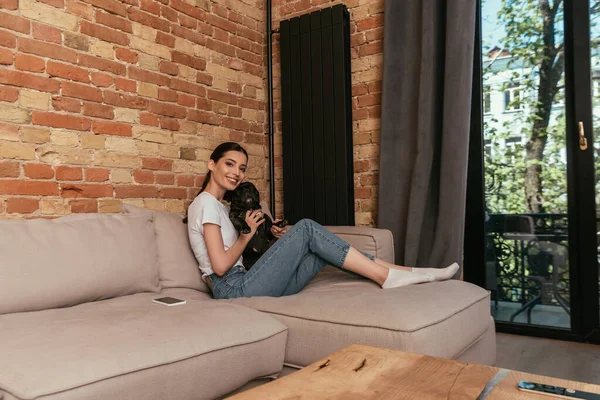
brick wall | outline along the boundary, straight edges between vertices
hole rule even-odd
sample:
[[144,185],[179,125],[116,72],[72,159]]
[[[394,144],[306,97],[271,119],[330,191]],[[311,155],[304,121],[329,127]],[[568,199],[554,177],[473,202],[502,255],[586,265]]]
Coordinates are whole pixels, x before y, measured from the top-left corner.
[[242,142],[251,155],[250,179],[258,185],[263,195],[268,199],[268,170],[265,103],[266,91],[264,0],[130,0],[0,0],[0,218],[52,217],[77,212],[119,212],[122,201],[159,210],[182,211],[199,190],[210,152],[219,142],[230,140]]
[[[319,0],[300,0],[296,1],[274,0],[273,5],[274,28],[278,28],[279,22],[314,10],[342,3],[349,8],[351,23],[351,55],[354,157],[355,204],[355,217],[357,225],[372,226],[376,223],[379,158],[379,141],[383,39],[383,16],[384,0],[351,0],[341,1]],[[273,61],[274,65],[274,100],[276,128],[275,144],[276,160],[276,206],[277,214],[283,212],[282,198],[283,199],[280,96],[279,36],[275,34],[273,43],[274,47]]]

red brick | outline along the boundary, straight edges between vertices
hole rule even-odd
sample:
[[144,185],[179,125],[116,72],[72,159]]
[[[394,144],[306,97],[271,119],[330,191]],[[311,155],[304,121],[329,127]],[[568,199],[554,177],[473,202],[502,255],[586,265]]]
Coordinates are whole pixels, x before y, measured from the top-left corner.
[[264,109],[264,102],[261,102],[256,100],[244,98],[240,98],[238,104],[240,106],[243,108],[249,108],[253,109],[260,110]]
[[0,0],[0,8],[11,10],[17,10],[18,6],[18,0]]
[[242,93],[242,87],[240,83],[233,82],[229,82],[227,83],[228,91],[233,93],[240,94]]
[[184,94],[178,94],[177,103],[184,106],[189,107],[194,107],[195,105],[195,98],[192,96]]
[[[71,80],[76,81],[87,83],[90,81],[87,70],[77,67],[65,64],[58,63],[54,61],[48,60],[46,72],[51,76],[55,76]],[[64,93],[64,86],[63,91]]]
[[13,63],[13,53],[9,50],[0,48],[0,64],[9,65]]
[[61,97],[53,97],[52,102],[53,106],[56,111],[63,111],[79,113],[81,109],[81,101],[73,99]]
[[129,44],[129,37],[125,34],[109,28],[104,27],[100,25],[90,23],[86,21],[82,20],[80,24],[81,33],[91,36],[96,37],[105,41],[114,43],[126,46]]
[[191,83],[183,80],[172,78],[170,84],[170,88],[178,91],[182,91],[188,93],[194,94],[201,97],[206,97],[206,89],[202,86]]
[[29,214],[39,209],[39,200],[35,199],[19,198],[7,198],[6,209],[7,213]]
[[11,180],[6,181],[0,181],[0,194],[19,195],[29,195],[52,196],[58,196],[58,185],[56,182],[44,181],[31,181]]
[[175,102],[177,101],[178,97],[176,92],[172,90],[163,88],[159,88],[158,93],[158,99],[162,101]]
[[116,48],[116,53],[117,58],[123,61],[134,64],[137,63],[138,55],[134,52],[127,49],[121,48]]
[[15,125],[11,124],[3,123],[0,122],[0,133],[10,136],[17,136],[18,134],[19,129],[19,125]]
[[195,19],[183,14],[179,14],[179,21],[180,25],[184,26],[193,30],[197,30],[198,23]]
[[172,22],[178,22],[178,13],[171,8],[166,6],[161,6],[161,15],[165,18]]
[[231,35],[229,42],[234,46],[245,50],[249,50],[252,48],[251,43],[248,39],[242,37]]
[[173,48],[175,45],[175,38],[162,32],[157,32],[156,40],[156,43],[164,45]]
[[0,178],[14,178],[19,177],[20,173],[20,169],[19,164],[18,162],[6,161],[0,161]]
[[109,170],[104,168],[86,168],[85,171],[85,180],[89,182],[104,182],[108,180],[109,178]]
[[229,42],[229,33],[218,28],[214,28],[214,32],[213,36],[216,40],[224,42]]
[[135,81],[125,79],[121,78],[115,78],[115,88],[118,90],[122,90],[124,91],[136,93],[137,91],[137,85]]
[[359,161],[354,161],[354,172],[365,172],[369,170],[369,165],[370,167],[368,160],[357,160]]
[[18,40],[18,49],[22,52],[29,53],[73,63],[77,62],[77,55],[74,51],[55,44],[19,37]]
[[24,54],[17,53],[15,57],[15,66],[17,69],[34,72],[43,72],[45,69],[45,61],[41,58]]
[[158,198],[158,187],[151,185],[124,185],[122,186],[115,186],[115,192],[116,198]]
[[24,165],[24,173],[26,177],[33,179],[50,179],[54,178],[54,171],[52,167],[48,165],[44,164],[38,164],[30,163]]
[[131,22],[124,18],[119,17],[102,11],[96,11],[96,22],[100,24],[108,26],[128,33],[132,33],[132,26]]
[[197,98],[196,107],[197,108],[203,110],[211,111],[212,109],[212,103],[211,101],[204,98]]
[[221,121],[221,117],[211,112],[208,112],[196,110],[188,110],[188,119],[192,121],[213,125],[220,125]]
[[206,20],[206,15],[207,15],[205,11],[189,4],[181,0],[170,0],[170,6],[175,9],[184,13],[198,20],[202,20],[202,21]]
[[87,116],[102,118],[109,119],[114,119],[114,114],[113,107],[101,104],[84,102],[83,114]]
[[121,136],[125,136],[132,137],[132,130],[131,125],[123,123],[110,122],[100,121],[92,121],[92,129],[94,133],[99,134],[103,134]]
[[383,26],[374,29],[367,32],[366,33],[366,37],[369,42],[383,39],[384,31],[384,30]]
[[193,175],[180,175],[178,176],[177,177],[177,186],[189,187],[193,187],[195,178]]
[[200,83],[205,85],[212,86],[213,82],[213,77],[210,75],[206,73],[201,72],[197,72],[197,76],[196,79],[197,83]]
[[38,0],[41,2],[52,6],[60,9],[63,8],[64,8],[64,0]]
[[79,98],[98,102],[102,102],[102,93],[100,89],[89,86],[74,83],[70,82],[62,82],[62,94],[63,96]]
[[173,131],[178,131],[180,128],[180,124],[178,119],[175,119],[164,117],[160,118],[160,128],[165,129]]
[[71,213],[98,213],[98,204],[97,200],[84,199],[82,200],[73,200],[68,203],[71,207]]
[[379,41],[377,42],[373,42],[359,47],[358,50],[359,57],[362,57],[374,54],[378,54],[383,52],[383,41]]
[[161,61],[159,66],[160,72],[175,76],[179,74],[179,66],[171,62],[165,61]]
[[68,11],[73,14],[82,17],[86,19],[91,19],[93,12],[92,7],[88,4],[83,3],[79,1],[73,0],[66,0],[66,6]]
[[179,118],[185,118],[187,114],[186,109],[180,106],[171,104],[163,103],[152,101],[150,104],[149,111],[157,114]]
[[238,107],[230,106],[229,105],[227,115],[232,117],[241,118],[242,116],[242,108]]
[[263,73],[262,66],[240,61],[242,65],[242,71],[249,73],[256,76],[261,77]]
[[104,59],[83,54],[79,54],[78,64],[83,66],[92,68],[112,73],[118,75],[125,75],[126,71],[126,67],[122,64],[112,61]]
[[238,58],[247,61],[256,65],[261,65],[262,61],[262,57],[263,56],[252,53],[251,52],[239,49],[236,49],[236,54]]
[[[32,29],[33,37],[41,40],[61,44],[62,42],[62,37],[61,30],[56,28],[36,23],[33,23]],[[60,8],[64,7],[61,4]],[[64,0],[58,0],[61,2]]]
[[212,89],[208,89],[208,98],[211,99],[234,105],[238,105],[238,97],[232,94],[218,91]]
[[54,93],[58,92],[60,88],[60,83],[55,80],[26,73],[18,71],[4,69],[0,69],[0,83],[9,84],[9,85],[25,87],[42,91]]
[[172,171],[173,161],[164,159],[154,158],[142,158],[142,168],[144,169],[155,170]]
[[112,85],[113,83],[113,78],[109,75],[103,73],[95,72],[91,72],[91,80],[92,84],[93,84],[100,87],[108,87]]
[[127,7],[121,2],[114,0],[84,0],[85,2],[110,12],[116,14],[126,17],[127,15]]
[[361,107],[376,105],[382,104],[381,103],[381,94],[379,93],[377,94],[366,95],[364,96],[358,97],[358,106]]
[[201,187],[204,181],[205,177],[205,175],[197,175],[195,179],[195,186],[197,187]]
[[143,12],[136,8],[131,7],[128,11],[129,19],[133,21],[138,22],[142,24],[168,33],[171,29],[171,25],[169,22],[156,17],[150,14]]
[[6,31],[0,30],[0,46],[11,48],[15,48],[16,46],[16,35]]
[[198,44],[202,45],[206,45],[206,37],[204,34],[193,31],[182,27],[177,25],[172,25],[172,34],[183,38],[191,41]]
[[162,75],[145,70],[132,66],[128,67],[128,74],[129,78],[137,80],[156,84],[162,86],[169,86],[170,78]]
[[183,64],[199,70],[205,70],[206,66],[206,61],[200,58],[187,55],[183,53],[176,51],[172,51],[172,62]]
[[371,198],[371,189],[369,188],[355,188],[355,198],[360,199],[367,199]]
[[160,3],[155,2],[151,0],[140,0],[140,8],[145,11],[147,11],[151,13],[156,15],[160,15],[161,5]]
[[63,181],[81,181],[83,177],[82,168],[76,167],[60,166],[56,166],[56,180]]
[[119,107],[123,107],[137,109],[144,109],[148,107],[148,102],[146,99],[136,96],[128,95],[123,93],[119,93],[115,92],[105,91],[104,94],[104,103],[115,105]]
[[61,196],[65,198],[98,198],[113,197],[113,186],[110,184],[61,184]]
[[10,30],[20,32],[26,34],[30,34],[30,23],[27,19],[9,14],[8,13],[0,12],[0,27],[6,28]]
[[89,119],[76,116],[57,114],[51,112],[33,111],[32,114],[32,124],[39,125],[83,131],[89,131],[91,126]]
[[240,36],[244,37],[256,43],[262,44],[262,34],[259,33],[251,29],[241,26],[237,25],[236,28],[235,32]]
[[156,184],[165,185],[173,185],[175,180],[174,178],[174,174],[156,174],[155,176]]
[[363,19],[356,22],[356,26],[358,31],[363,31],[383,26],[384,20],[384,15],[382,14],[377,14],[379,15],[372,16],[368,18]]
[[232,129],[247,132],[250,130],[250,126],[249,122],[245,121],[246,120],[224,117],[222,119],[221,126]]
[[160,188],[159,197],[162,198],[176,198],[180,199],[187,198],[187,190],[184,188],[176,188],[162,187],[164,188]]
[[11,87],[7,86],[0,86],[0,101],[3,101],[12,103],[16,101],[17,101],[19,94],[19,90],[16,88]]
[[141,184],[153,184],[155,180],[154,179],[154,173],[149,171],[136,170],[133,174],[134,181]]
[[206,47],[217,52],[233,57],[236,56],[236,50],[233,46],[226,44],[222,42],[211,39],[207,39],[206,43]]
[[153,126],[159,126],[159,120],[157,116],[153,114],[147,113],[140,113],[140,122],[142,125]]

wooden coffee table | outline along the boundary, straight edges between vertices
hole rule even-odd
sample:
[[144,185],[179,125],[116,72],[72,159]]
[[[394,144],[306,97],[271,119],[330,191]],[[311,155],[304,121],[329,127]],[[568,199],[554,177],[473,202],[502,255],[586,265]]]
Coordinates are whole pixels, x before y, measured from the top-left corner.
[[473,364],[363,345],[351,345],[294,373],[231,397],[227,400],[308,399],[312,400],[325,399],[363,400],[368,399],[398,399],[423,400],[432,399],[473,400],[477,398],[499,371],[506,375],[487,396],[485,400],[533,399],[548,400],[553,397],[522,392],[517,389],[517,383],[522,379],[550,385],[566,387],[600,394],[600,386],[514,371],[501,370],[495,367]]

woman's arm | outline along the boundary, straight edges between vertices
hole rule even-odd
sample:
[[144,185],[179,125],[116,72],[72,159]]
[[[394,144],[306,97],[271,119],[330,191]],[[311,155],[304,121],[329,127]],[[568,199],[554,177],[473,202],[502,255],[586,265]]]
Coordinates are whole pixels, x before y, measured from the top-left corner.
[[241,234],[233,245],[227,250],[225,250],[220,226],[212,223],[205,223],[203,226],[204,237],[210,261],[214,272],[219,276],[221,276],[231,269],[242,254],[248,243],[255,233],[258,226],[264,222],[264,219],[258,211],[246,215],[246,221],[250,227],[251,232],[247,234]]

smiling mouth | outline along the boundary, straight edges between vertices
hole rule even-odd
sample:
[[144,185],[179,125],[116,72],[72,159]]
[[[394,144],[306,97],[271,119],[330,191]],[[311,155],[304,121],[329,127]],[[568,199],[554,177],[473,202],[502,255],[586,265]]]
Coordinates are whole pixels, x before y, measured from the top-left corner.
[[229,182],[235,185],[237,185],[238,181],[237,179],[230,178],[226,178]]

